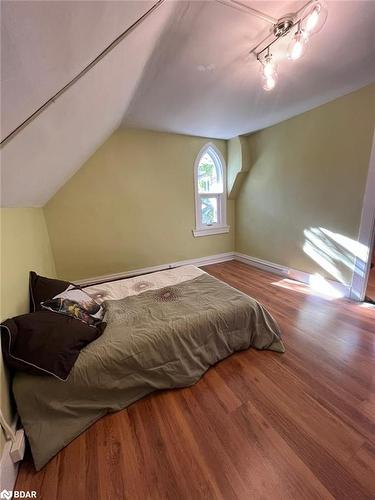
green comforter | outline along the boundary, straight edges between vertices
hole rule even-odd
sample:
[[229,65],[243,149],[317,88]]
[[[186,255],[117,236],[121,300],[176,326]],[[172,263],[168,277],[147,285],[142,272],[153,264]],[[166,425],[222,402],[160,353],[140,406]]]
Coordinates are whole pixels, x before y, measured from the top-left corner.
[[19,414],[30,444],[35,466],[39,470],[59,451],[103,415],[126,407],[154,390],[182,387],[194,384],[208,368],[236,351],[246,349],[252,346],[258,349],[268,349],[280,352],[284,351],[278,326],[264,307],[249,297],[206,274],[177,285],[148,291],[119,300],[105,301],[107,327],[103,335],[83,349],[67,381],[63,382],[52,377],[31,375],[19,372],[14,378],[13,388]]

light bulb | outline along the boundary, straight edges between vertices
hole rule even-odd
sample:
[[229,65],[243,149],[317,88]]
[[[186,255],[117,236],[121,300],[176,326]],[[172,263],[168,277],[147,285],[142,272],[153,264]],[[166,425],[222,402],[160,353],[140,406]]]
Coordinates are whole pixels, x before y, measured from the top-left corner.
[[274,65],[273,65],[272,61],[268,59],[264,65],[263,68],[263,73],[265,77],[271,77],[275,71]]
[[313,32],[317,25],[318,24],[321,8],[320,4],[317,4],[307,18],[307,20],[305,26],[305,30],[309,33]]
[[305,51],[306,44],[308,41],[308,37],[304,31],[303,30],[299,30],[295,35],[289,46],[288,51],[288,57],[289,59],[294,61],[300,59],[303,55]]
[[294,42],[294,43],[290,52],[290,59],[292,60],[296,60],[300,58],[302,56],[303,52],[303,44],[301,40],[300,39],[296,39]]
[[309,9],[307,15],[302,15],[302,22],[305,32],[310,36],[314,34],[319,32],[324,26],[328,16],[328,12],[326,4],[324,0],[319,0],[318,2],[314,2],[314,6],[306,7],[306,10]]
[[268,55],[262,64],[262,70],[264,78],[271,77],[276,73],[276,66],[272,60],[272,56],[270,55]]
[[267,63],[264,65],[263,72],[266,77],[270,76],[274,73],[274,69],[272,63]]
[[273,76],[269,76],[264,78],[264,82],[263,87],[264,90],[269,91],[273,90],[276,85],[277,78],[275,73]]
[[263,89],[267,91],[271,90],[275,87],[277,79],[276,65],[274,63],[272,59],[272,55],[268,52],[266,57],[261,61],[262,67],[263,85]]

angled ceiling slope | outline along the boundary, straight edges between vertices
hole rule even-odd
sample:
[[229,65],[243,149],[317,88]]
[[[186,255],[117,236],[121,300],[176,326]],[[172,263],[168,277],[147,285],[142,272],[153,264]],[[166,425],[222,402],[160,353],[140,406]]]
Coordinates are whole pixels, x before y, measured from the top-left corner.
[[[173,11],[173,3],[166,2],[155,11],[109,54],[64,94],[1,149],[1,205],[13,207],[32,207],[43,206],[54,193],[68,180],[119,125],[155,46]],[[78,73],[123,31],[137,20],[154,4],[155,1],[100,2],[91,1],[73,2],[2,2],[2,66],[1,79],[2,120],[1,134],[3,138]]]

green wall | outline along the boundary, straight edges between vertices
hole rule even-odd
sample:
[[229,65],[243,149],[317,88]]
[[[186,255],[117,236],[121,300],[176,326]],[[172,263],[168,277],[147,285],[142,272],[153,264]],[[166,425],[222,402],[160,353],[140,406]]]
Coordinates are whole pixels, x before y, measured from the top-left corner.
[[229,199],[236,199],[237,196],[244,178],[249,170],[251,165],[251,157],[248,142],[246,136],[237,136],[227,141],[228,170],[227,174],[228,196]]
[[[28,279],[29,271],[33,270],[43,275],[55,277],[55,267],[43,211],[41,208],[2,208],[0,214],[0,232],[1,236],[0,255],[1,284],[0,293],[0,321],[13,316],[29,312],[29,302]],[[7,374],[2,363],[2,356],[0,356],[0,402],[2,411],[6,419],[10,422],[12,412],[9,398]],[[2,432],[0,432],[0,457],[5,441]]]
[[375,85],[364,88],[248,137],[252,161],[252,166],[242,186],[236,202],[236,251],[309,273],[318,273],[325,277],[335,278],[343,282],[351,283],[353,254],[356,249],[364,191],[368,170],[374,128],[375,108]]
[[[194,226],[193,164],[197,154],[208,139],[174,134],[134,130],[118,130],[55,195],[44,208],[58,275],[62,278],[76,280],[236,250],[238,252],[310,273],[316,273],[348,283],[351,279],[355,243],[357,239],[374,126],[374,84],[254,134],[229,141],[214,141],[225,157],[231,158],[228,179],[237,185],[228,204],[228,222],[232,228],[229,234],[194,238],[191,231]],[[238,166],[237,144],[241,144],[242,168]]]
[[[193,166],[196,156],[208,139],[174,134],[132,130],[118,130],[83,166],[59,191],[45,206],[45,213],[58,274],[60,278],[75,280],[141,268],[232,251],[234,247],[234,208],[232,200],[228,204],[228,223],[231,228],[228,234],[194,238],[192,233],[195,223]],[[215,143],[226,159],[226,141],[216,140]]]

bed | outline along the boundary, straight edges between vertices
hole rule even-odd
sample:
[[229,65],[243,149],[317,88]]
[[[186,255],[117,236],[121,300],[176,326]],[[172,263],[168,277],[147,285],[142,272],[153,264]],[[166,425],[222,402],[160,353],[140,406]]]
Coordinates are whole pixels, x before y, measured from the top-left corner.
[[280,331],[275,321],[264,307],[255,300],[193,266],[186,266],[178,268],[104,284],[86,287],[86,291],[104,305],[107,327],[103,335],[82,350],[66,382],[47,376],[32,375],[21,372],[16,373],[13,383],[13,390],[21,420],[29,441],[36,469],[40,469],[59,451],[103,415],[125,408],[155,390],[183,387],[193,385],[208,368],[234,352],[252,347],[284,352]]

